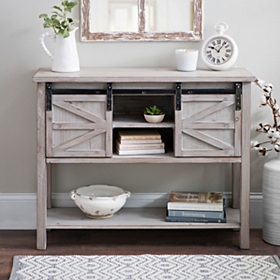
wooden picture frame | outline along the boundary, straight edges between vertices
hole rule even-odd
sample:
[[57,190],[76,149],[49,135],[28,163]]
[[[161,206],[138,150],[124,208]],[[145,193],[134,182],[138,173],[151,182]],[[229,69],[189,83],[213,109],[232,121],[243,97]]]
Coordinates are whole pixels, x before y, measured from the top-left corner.
[[192,17],[191,23],[192,27],[191,30],[167,31],[147,31],[146,25],[147,21],[146,5],[148,0],[137,0],[138,9],[138,13],[137,17],[138,21],[138,30],[132,31],[111,31],[105,32],[101,31],[93,32],[91,26],[91,18],[92,2],[93,0],[82,0],[81,5],[81,42],[100,41],[199,41],[203,39],[203,5],[202,0],[192,0],[191,2],[192,8],[190,9],[190,13],[189,17]]

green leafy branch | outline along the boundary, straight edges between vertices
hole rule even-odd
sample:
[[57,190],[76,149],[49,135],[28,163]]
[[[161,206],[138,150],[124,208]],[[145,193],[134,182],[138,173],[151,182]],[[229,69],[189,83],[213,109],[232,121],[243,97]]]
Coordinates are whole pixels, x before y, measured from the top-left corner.
[[53,32],[57,35],[60,35],[66,38],[70,36],[70,31],[74,30],[73,29],[73,26],[75,22],[72,18],[68,17],[68,13],[71,13],[73,8],[80,2],[76,2],[62,1],[61,4],[62,7],[57,6],[53,6],[53,10],[50,17],[46,14],[41,14],[40,13],[39,18],[43,18],[44,22],[43,27],[46,28],[51,28],[55,31]]

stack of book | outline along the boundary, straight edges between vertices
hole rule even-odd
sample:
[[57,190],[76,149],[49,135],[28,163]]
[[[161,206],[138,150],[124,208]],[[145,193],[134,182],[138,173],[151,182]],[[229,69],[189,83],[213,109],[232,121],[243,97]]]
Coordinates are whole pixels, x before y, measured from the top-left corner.
[[172,191],[170,194],[168,203],[167,204],[167,209],[166,222],[177,222],[200,223],[226,223],[226,215],[225,211],[223,193],[217,192],[178,192]]
[[121,155],[157,154],[165,153],[165,145],[162,141],[160,133],[156,130],[142,129],[135,129],[131,130],[118,130],[117,135],[115,141],[115,148],[117,155]]

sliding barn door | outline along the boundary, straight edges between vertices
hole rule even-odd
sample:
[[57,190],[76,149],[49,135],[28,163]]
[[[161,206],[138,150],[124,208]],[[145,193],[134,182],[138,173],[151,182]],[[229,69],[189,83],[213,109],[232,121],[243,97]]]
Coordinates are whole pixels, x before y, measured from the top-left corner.
[[47,157],[108,157],[112,156],[112,112],[106,110],[106,95],[80,95],[52,95],[52,107],[50,111],[47,111]]
[[196,156],[200,157],[215,156],[240,156],[240,151],[241,149],[239,140],[241,136],[241,111],[236,109],[235,94],[183,94],[181,97],[181,110],[175,112],[176,123],[175,140],[175,156]]

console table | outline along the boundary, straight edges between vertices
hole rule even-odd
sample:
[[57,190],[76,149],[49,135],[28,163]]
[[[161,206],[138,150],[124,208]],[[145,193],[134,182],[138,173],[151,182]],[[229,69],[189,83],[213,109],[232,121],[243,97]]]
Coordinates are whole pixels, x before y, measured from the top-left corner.
[[[114,229],[129,228],[133,229],[208,228],[228,228],[240,230],[240,248],[249,249],[250,146],[250,89],[255,77],[244,69],[232,69],[225,71],[198,70],[194,72],[180,72],[173,69],[155,68],[89,68],[73,73],[58,73],[45,69],[39,69],[32,79],[37,85],[37,249],[47,249],[47,229],[76,229],[80,228],[95,229]],[[117,216],[104,220],[86,219],[78,208],[51,208],[51,165],[58,163],[148,163],[152,164],[179,163],[230,163],[232,167],[232,206],[227,208],[227,223],[179,223],[165,222],[165,208],[122,208]],[[161,133],[166,145],[166,153],[155,155],[119,156],[114,153],[114,140],[115,130],[121,129],[157,128]],[[144,107],[156,104],[166,112],[165,120],[157,125],[145,122],[142,114]]]

